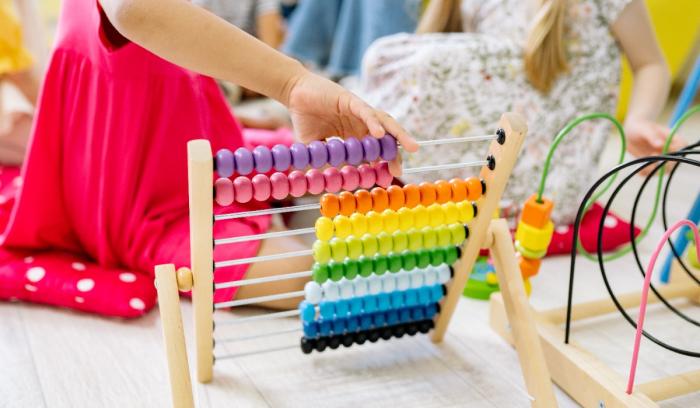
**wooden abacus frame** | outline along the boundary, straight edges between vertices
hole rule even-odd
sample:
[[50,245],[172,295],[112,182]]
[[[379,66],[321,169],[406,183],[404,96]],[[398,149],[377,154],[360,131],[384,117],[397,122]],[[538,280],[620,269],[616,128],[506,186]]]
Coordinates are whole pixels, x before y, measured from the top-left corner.
[[[583,407],[619,408],[628,407],[658,407],[657,402],[700,390],[700,369],[655,380],[637,385],[631,395],[625,392],[626,382],[623,377],[581,345],[575,342],[564,343],[565,332],[562,326],[566,320],[566,307],[532,312],[535,317],[537,334],[543,347],[545,359],[552,373],[552,380]],[[656,288],[668,300],[685,298],[694,303],[700,303],[700,287],[688,277],[678,264],[674,264],[672,283]],[[515,344],[514,333],[509,330],[510,319],[507,315],[507,302],[501,294],[496,293],[491,296],[490,305],[490,324],[494,331],[511,344]],[[576,321],[598,317],[619,312],[611,299],[605,299],[581,303],[573,306],[571,320]],[[616,296],[624,308],[639,307],[642,294],[637,291]],[[652,292],[649,296],[649,303],[660,302]]]
[[[528,392],[533,397],[532,405],[536,407],[551,407],[556,405],[549,373],[537,335],[534,318],[529,307],[509,230],[505,220],[492,220],[522,145],[527,129],[524,120],[516,114],[505,113],[498,124],[505,131],[506,139],[500,143],[494,140],[489,146],[489,155],[495,159],[496,167],[492,170],[483,165],[480,174],[487,187],[479,203],[479,212],[470,224],[470,236],[462,246],[461,256],[454,266],[454,277],[447,285],[447,293],[441,304],[441,311],[436,318],[431,340],[436,343],[442,341],[460,296],[481,248],[491,248],[494,257],[496,273],[500,282],[507,317],[510,324]],[[190,217],[191,271],[183,267],[176,271],[173,265],[159,265],[156,269],[159,305],[169,369],[173,405],[177,407],[193,407],[193,399],[177,289],[188,290],[191,286],[194,317],[197,380],[202,383],[210,382],[213,374],[213,202],[212,194],[213,172],[213,154],[208,140],[196,140],[188,143],[188,166]]]

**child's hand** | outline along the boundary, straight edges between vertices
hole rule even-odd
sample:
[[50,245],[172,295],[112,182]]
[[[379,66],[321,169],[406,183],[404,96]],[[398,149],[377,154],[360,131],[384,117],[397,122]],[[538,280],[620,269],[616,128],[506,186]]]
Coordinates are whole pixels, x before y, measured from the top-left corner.
[[[664,126],[649,120],[628,118],[625,124],[625,132],[628,144],[627,148],[630,153],[636,157],[642,157],[662,154],[663,147],[670,133],[670,129]],[[672,140],[669,146],[668,152],[673,152],[682,148],[686,145],[685,141],[676,135]],[[652,170],[654,166],[649,166],[639,174],[645,175]]]
[[[333,82],[311,73],[306,73],[294,80],[290,87],[288,101],[288,106],[295,131],[301,140],[305,142],[333,136],[347,137],[352,136],[361,137],[368,134],[378,138],[383,137],[386,133],[390,133],[398,140],[405,151],[414,153],[418,148],[417,143],[407,133],[391,116],[384,112],[373,108],[355,95]],[[397,177],[401,174],[400,155],[390,164],[390,172]]]

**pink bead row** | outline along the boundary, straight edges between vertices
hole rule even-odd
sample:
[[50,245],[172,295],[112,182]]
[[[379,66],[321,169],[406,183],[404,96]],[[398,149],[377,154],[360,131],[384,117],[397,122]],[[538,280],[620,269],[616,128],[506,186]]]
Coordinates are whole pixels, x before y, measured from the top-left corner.
[[324,192],[333,193],[341,191],[353,191],[359,188],[369,189],[376,185],[387,188],[391,184],[393,177],[389,171],[388,162],[380,162],[373,165],[363,164],[357,167],[346,165],[339,170],[334,167],[329,167],[321,171],[317,169],[311,169],[306,172],[295,170],[288,174],[276,172],[269,176],[262,174],[257,174],[251,178],[244,176],[238,176],[233,181],[229,178],[218,178],[214,184],[216,202],[223,207],[235,203],[246,203],[252,200],[259,201],[266,201],[270,199],[281,200],[289,196],[300,197],[308,193],[316,195]]

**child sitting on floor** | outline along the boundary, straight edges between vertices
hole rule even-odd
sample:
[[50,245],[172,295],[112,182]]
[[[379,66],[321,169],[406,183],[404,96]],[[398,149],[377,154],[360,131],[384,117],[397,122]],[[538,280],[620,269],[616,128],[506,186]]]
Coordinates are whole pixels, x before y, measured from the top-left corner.
[[[551,141],[569,120],[584,113],[603,112],[614,114],[618,96],[621,56],[626,55],[634,72],[634,88],[624,127],[628,140],[628,151],[636,156],[658,154],[669,132],[667,128],[655,122],[665,102],[669,87],[669,73],[654,34],[643,0],[431,0],[415,34],[401,34],[383,38],[374,43],[364,58],[362,96],[393,115],[415,138],[423,140],[491,133],[494,124],[503,111],[515,111],[524,115],[530,127],[522,152],[504,196],[521,204],[535,191]],[[547,192],[556,202],[553,219],[558,225],[572,222],[581,199],[594,174],[611,127],[609,122],[600,120],[582,124],[558,147],[548,179]],[[466,143],[461,149],[454,145],[436,146],[435,155],[407,157],[408,164],[419,159],[421,165],[450,161],[482,160],[480,153]],[[446,171],[439,175],[447,180],[460,172]],[[670,146],[673,151],[683,143],[678,139]]]
[[[38,105],[32,138],[23,172],[24,180],[0,249],[0,297],[51,304],[110,315],[128,317],[141,315],[154,305],[153,266],[164,263],[189,266],[189,255],[186,141],[198,138],[209,138],[214,152],[223,147],[234,149],[242,145],[241,130],[211,76],[234,82],[276,99],[289,107],[294,128],[302,142],[332,136],[395,134],[406,151],[416,151],[417,145],[391,117],[374,109],[340,86],[308,72],[299,64],[210,13],[184,0],[65,0],[62,9],[55,44]],[[267,276],[286,271],[304,271],[312,265],[310,256],[217,269],[216,281]],[[303,245],[292,236],[264,242],[255,241],[218,247],[214,259],[230,259],[298,250]],[[301,289],[303,281],[293,280],[253,288],[216,290],[215,301]],[[264,233],[271,223],[268,216],[216,223],[215,233],[234,236]],[[255,208],[253,204],[214,209],[225,212]],[[268,305],[286,308],[293,302]],[[391,171],[399,171],[395,161]]]

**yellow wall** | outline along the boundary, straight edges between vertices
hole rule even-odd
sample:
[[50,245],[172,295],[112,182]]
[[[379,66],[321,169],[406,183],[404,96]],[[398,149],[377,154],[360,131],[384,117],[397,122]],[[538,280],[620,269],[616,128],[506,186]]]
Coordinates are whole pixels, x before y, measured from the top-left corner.
[[[700,0],[645,0],[647,4],[658,39],[670,69],[673,80],[675,81],[689,56],[700,33]],[[617,116],[620,118],[624,117],[631,92],[632,82],[632,75],[626,59],[623,64],[623,68],[620,99]]]

